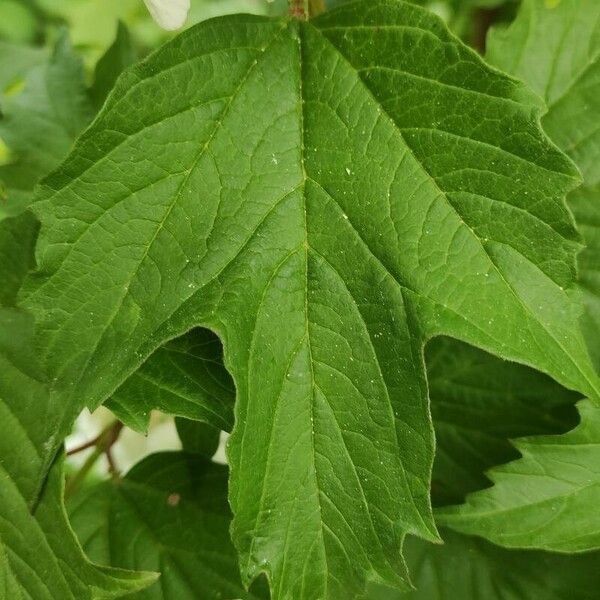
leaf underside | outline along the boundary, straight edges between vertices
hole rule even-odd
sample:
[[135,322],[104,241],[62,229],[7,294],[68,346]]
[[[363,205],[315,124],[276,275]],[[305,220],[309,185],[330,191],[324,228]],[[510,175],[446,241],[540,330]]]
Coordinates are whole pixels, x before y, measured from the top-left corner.
[[57,405],[61,406],[59,434],[64,433],[84,402],[93,406],[105,400],[157,347],[199,325],[215,331],[224,343],[226,365],[236,384],[235,425],[229,446],[233,540],[240,554],[244,583],[265,571],[276,599],[352,598],[368,579],[406,588],[409,580],[399,551],[406,533],[437,539],[429,498],[433,443],[423,356],[425,341],[442,333],[544,371],[568,387],[595,398],[599,384],[577,327],[579,312],[566,288],[573,278],[577,236],[562,197],[579,181],[573,165],[541,134],[538,100],[521,84],[493,70],[448,33],[441,21],[417,6],[386,0],[356,4],[327,14],[310,24],[242,16],[213,20],[188,31],[120,78],[104,109],[61,168],[46,180],[35,209],[44,224],[37,252],[39,272],[27,283],[23,302],[40,323],[37,341]]
[[233,409],[235,397],[235,389],[232,381],[222,362],[222,347],[217,337],[207,329],[194,329],[183,336],[169,342],[155,351],[142,366],[129,377],[112,395],[105,405],[113,411],[120,420],[130,427],[143,433],[148,430],[151,410],[157,409],[165,413],[204,422],[222,430],[230,431],[233,424]]

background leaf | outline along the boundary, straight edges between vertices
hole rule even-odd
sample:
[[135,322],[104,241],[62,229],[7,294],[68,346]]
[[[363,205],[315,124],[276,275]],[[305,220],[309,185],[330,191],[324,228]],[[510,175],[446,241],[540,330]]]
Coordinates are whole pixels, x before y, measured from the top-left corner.
[[577,424],[578,418],[574,405],[579,396],[566,390],[547,377],[529,368],[502,360],[470,346],[445,338],[438,338],[429,343],[426,354],[432,415],[436,434],[436,453],[433,470],[432,493],[433,501],[436,505],[462,502],[466,494],[490,486],[490,481],[483,473],[490,468],[520,456],[509,439],[527,435],[563,433]]
[[103,56],[101,57],[96,65],[94,75],[94,82],[89,91],[89,94],[96,110],[100,109],[106,98],[113,87],[119,75],[128,67],[136,61],[136,52],[127,27],[119,20],[116,36],[114,41]]
[[[80,59],[73,52],[67,35],[64,31],[50,58],[43,62],[33,61],[30,49],[23,50],[26,57],[19,61],[20,68],[9,70],[10,83],[5,87],[1,98],[2,114],[0,121],[0,136],[8,148],[10,161],[0,167],[0,177],[8,191],[7,203],[0,207],[0,217],[19,214],[30,202],[34,185],[45,175],[55,168],[69,151],[76,136],[91,120],[93,113],[86,94],[83,69]],[[12,56],[20,54],[20,49],[3,44],[0,49],[7,57],[0,59],[0,65],[10,61]]]
[[478,538],[465,536],[448,530],[441,530],[445,545],[435,545],[410,537],[405,550],[416,591],[404,594],[389,589],[372,587],[369,591],[368,600],[581,600],[596,600],[600,581],[600,553],[596,552],[580,556],[563,556],[550,553],[530,551],[507,551]]
[[183,336],[169,342],[155,351],[145,363],[114,393],[106,404],[123,422],[133,429],[143,432],[147,431],[152,408],[166,413],[206,422],[220,430],[229,431],[233,424],[233,410],[235,390],[231,377],[222,364],[222,346],[217,336],[207,329],[194,329]]
[[25,212],[18,216],[0,220],[0,273],[2,273],[2,284],[0,288],[0,306],[15,306],[18,292],[28,272],[35,266],[34,259],[34,248],[38,231],[38,222],[30,212]]
[[128,569],[143,569],[161,572],[160,581],[146,590],[127,597],[138,600],[254,599],[267,597],[264,592],[248,593],[241,584],[236,553],[229,537],[230,511],[227,502],[227,468],[213,463],[198,455],[183,453],[162,453],[151,455],[135,466],[123,479],[90,487],[74,497],[69,506],[70,518],[86,553],[95,561]]
[[481,535],[503,546],[525,548],[537,548],[555,551],[576,552],[600,548],[600,517],[595,509],[600,493],[600,410],[587,401],[578,404],[581,415],[581,424],[571,432],[560,436],[541,436],[520,439],[514,443],[522,455],[521,459],[492,470],[489,475],[495,484],[492,488],[469,496],[465,505],[441,510],[437,513],[440,521],[459,531]]
[[178,434],[182,444],[183,449],[187,452],[204,456],[210,458],[214,455],[218,448],[220,440],[220,430],[208,424],[178,417],[175,421]]

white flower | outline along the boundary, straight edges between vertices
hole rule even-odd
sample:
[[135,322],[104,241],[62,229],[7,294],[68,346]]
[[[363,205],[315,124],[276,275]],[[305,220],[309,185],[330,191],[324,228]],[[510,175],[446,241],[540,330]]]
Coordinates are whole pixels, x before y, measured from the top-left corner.
[[145,3],[154,20],[163,28],[167,30],[174,30],[179,28],[185,23],[190,7],[190,0],[144,0]]

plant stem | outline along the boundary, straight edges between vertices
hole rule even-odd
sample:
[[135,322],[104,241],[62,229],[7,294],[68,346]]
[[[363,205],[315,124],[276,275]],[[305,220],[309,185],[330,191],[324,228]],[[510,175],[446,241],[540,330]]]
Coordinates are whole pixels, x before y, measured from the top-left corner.
[[74,476],[68,480],[65,489],[65,500],[72,496],[74,492],[78,489],[86,477],[98,460],[102,455],[105,452],[97,446]]
[[289,4],[289,14],[294,17],[299,18],[297,19],[307,20],[310,14],[310,4],[311,0],[288,0]]
[[67,456],[74,455],[83,451],[91,447],[95,447],[97,443],[101,434],[98,435],[98,436],[82,444],[71,449],[66,452]]
[[109,462],[109,470],[113,476],[117,476],[118,472],[112,459],[111,448],[117,440],[124,425],[119,421],[114,421],[107,425],[96,438],[72,450],[69,454],[94,446],[94,450],[86,460],[82,466],[67,483],[65,489],[65,498],[70,497],[80,486],[96,463],[103,454],[106,454]]

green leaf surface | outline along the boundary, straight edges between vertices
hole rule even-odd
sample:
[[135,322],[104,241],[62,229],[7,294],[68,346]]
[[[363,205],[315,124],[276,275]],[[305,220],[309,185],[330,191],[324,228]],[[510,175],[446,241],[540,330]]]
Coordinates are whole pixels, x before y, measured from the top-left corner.
[[521,459],[493,469],[488,473],[495,485],[487,490],[470,495],[465,505],[441,509],[438,513],[439,521],[465,533],[481,535],[494,542],[508,547],[521,548],[535,548],[565,552],[578,552],[600,548],[600,515],[596,509],[600,495],[600,410],[588,401],[578,404],[582,420],[578,427],[564,435],[523,438],[516,441],[515,445],[522,455]]
[[38,224],[33,214],[25,212],[18,216],[0,220],[0,271],[1,275],[0,294],[0,306],[14,306],[18,292],[26,275],[34,266],[34,249],[38,231]]
[[368,600],[597,600],[600,583],[600,553],[596,552],[580,556],[565,556],[537,551],[508,551],[477,538],[460,535],[450,530],[442,530],[445,545],[435,545],[410,537],[406,545],[406,554],[416,591],[406,594],[374,585],[369,591]]
[[96,65],[94,75],[94,81],[89,91],[92,102],[96,110],[100,109],[106,98],[113,87],[118,77],[124,70],[135,62],[136,58],[136,52],[128,30],[126,26],[123,22],[119,21],[114,42],[100,59]]
[[221,343],[214,333],[205,329],[194,329],[183,336],[169,342],[154,352],[147,361],[120,386],[106,404],[126,425],[140,432],[147,432],[151,409],[157,409],[165,413],[205,422],[220,430],[230,431],[233,424],[233,411],[235,390],[231,377],[223,365]]
[[183,448],[187,452],[197,454],[210,458],[216,453],[220,442],[220,437],[221,431],[214,427],[205,423],[178,417],[175,420],[177,432]]
[[0,556],[0,595],[8,600],[95,600],[121,597],[126,592],[141,589],[155,580],[152,574],[134,573],[93,566],[84,556],[68,524],[62,501],[63,490],[62,459],[54,462],[42,489],[38,478],[44,446],[54,434],[55,418],[46,383],[31,354],[32,332],[31,320],[24,314],[15,310],[0,309],[0,421],[3,425],[0,440]]
[[[600,143],[597,126],[600,116],[600,4],[586,0],[567,0],[551,4],[535,0],[527,0],[511,28],[495,32],[490,38],[489,59],[524,79],[547,101],[548,111],[542,123],[552,137],[578,164],[584,177],[584,185],[568,196],[587,244],[580,257],[581,283],[589,312],[583,326],[596,359],[600,358],[600,310],[600,279],[597,274],[600,261],[600,196],[598,192],[600,169],[595,159]],[[563,437],[533,439],[518,442],[517,448],[526,452],[523,459],[491,472],[494,488],[469,497],[466,505],[452,509],[443,520],[461,531],[480,534],[506,546],[532,547],[563,551],[578,551],[600,547],[600,522],[596,517],[600,494],[597,450],[600,446],[600,416],[589,404],[582,404],[582,425]]]
[[[9,81],[0,98],[2,109],[0,121],[0,137],[8,148],[9,158],[8,164],[0,165],[0,179],[8,191],[7,202],[0,204],[0,219],[20,213],[31,201],[33,187],[44,176],[54,169],[71,149],[74,139],[89,122],[93,114],[86,92],[82,65],[80,60],[73,52],[67,35],[63,33],[52,54],[43,63],[39,60],[41,53],[34,53],[27,48],[21,50],[9,45],[0,45],[0,78]],[[14,56],[16,61],[13,67],[9,65]]]
[[584,185],[571,194],[568,199],[586,243],[586,247],[579,257],[580,281],[588,311],[586,327],[596,364],[600,366],[600,128],[597,124],[600,120],[600,4],[594,0],[563,0],[549,3],[542,0],[525,0],[516,20],[509,28],[491,31],[487,58],[494,64],[527,82],[547,103],[548,111],[543,120],[543,126],[552,139],[575,161],[584,178]]
[[186,453],[160,453],[147,457],[118,482],[106,482],[89,488],[74,497],[68,504],[72,524],[86,553],[96,562],[128,569],[142,569],[161,572],[160,580],[147,590],[127,596],[132,600],[215,600],[265,598],[264,593],[248,593],[241,584],[236,553],[229,536],[231,514],[227,501],[227,468],[200,456]]
[[563,433],[574,427],[579,419],[574,405],[579,396],[565,389],[546,376],[526,367],[504,361],[470,346],[445,338],[437,338],[427,345],[426,356],[432,415],[436,434],[436,453],[433,470],[432,491],[433,502],[438,505],[462,502],[466,494],[490,486],[490,481],[483,473],[490,468],[517,458],[519,454],[509,440],[527,435]]
[[386,0],[349,5],[309,23],[241,16],[215,20],[188,31],[120,78],[104,109],[61,168],[47,179],[35,209],[44,224],[37,255],[40,272],[30,280],[25,299],[40,325],[37,343],[53,383],[53,396],[62,407],[62,434],[85,402],[93,406],[106,399],[158,346],[198,325],[213,329],[225,343],[225,363],[237,384],[236,425],[230,440],[232,529],[245,583],[264,571],[269,577],[274,598],[295,600],[349,598],[361,592],[367,579],[407,587],[407,574],[399,551],[406,532],[436,540],[429,496],[433,443],[423,356],[424,342],[435,335],[448,335],[546,372],[568,387],[598,398],[598,380],[577,327],[579,310],[565,289],[573,279],[577,236],[562,197],[579,181],[573,165],[545,138],[538,124],[539,102],[523,85],[491,69],[450,34],[439,19],[415,5]]

